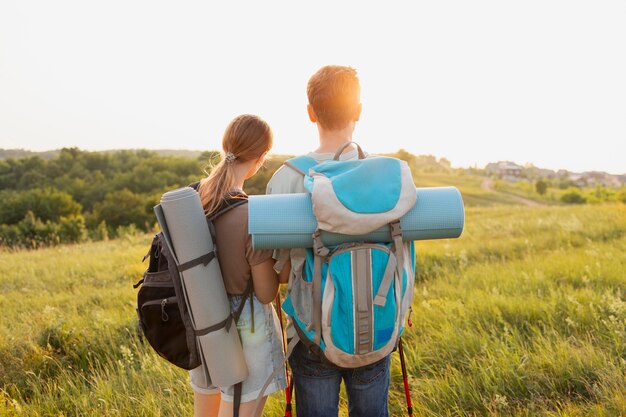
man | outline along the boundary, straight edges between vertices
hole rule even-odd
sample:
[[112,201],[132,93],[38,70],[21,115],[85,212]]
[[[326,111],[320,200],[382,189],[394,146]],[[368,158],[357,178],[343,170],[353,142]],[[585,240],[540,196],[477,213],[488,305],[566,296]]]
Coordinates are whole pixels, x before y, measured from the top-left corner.
[[[388,396],[390,356],[370,365],[352,369],[340,368],[323,359],[314,349],[310,349],[302,342],[298,342],[289,360],[292,369],[296,395],[297,417],[337,417],[340,386],[342,379],[346,387],[350,417],[388,417],[387,400]],[[307,92],[309,102],[307,109],[310,120],[318,126],[319,146],[307,155],[320,162],[333,159],[335,152],[350,142],[361,111],[359,80],[355,69],[343,66],[325,66],[316,72],[308,81]],[[305,264],[305,249],[291,249],[288,255],[291,262],[291,272],[289,282],[290,297],[286,302],[292,303],[296,311],[307,310],[311,300],[311,287],[303,282],[303,268],[312,266]],[[302,174],[288,166],[283,166],[274,174],[267,187],[267,194],[305,193]],[[341,154],[341,160],[357,159],[357,150],[352,149]],[[278,260],[276,268],[280,268],[288,254],[283,251],[275,255]],[[297,331],[292,327],[297,325],[292,318],[288,332],[288,339]]]

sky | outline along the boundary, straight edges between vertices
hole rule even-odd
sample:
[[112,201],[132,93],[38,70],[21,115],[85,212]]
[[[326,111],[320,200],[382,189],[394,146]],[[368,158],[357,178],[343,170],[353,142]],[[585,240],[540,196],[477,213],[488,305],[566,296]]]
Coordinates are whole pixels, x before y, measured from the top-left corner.
[[306,82],[316,70],[327,63],[356,67],[361,82],[363,111],[353,138],[371,154],[401,150],[447,158],[456,167],[479,166],[501,160],[571,171],[600,170],[618,174],[626,172],[626,1],[614,1],[402,1],[376,2],[354,1],[222,1],[210,2],[134,1],[1,0],[0,5],[0,147],[45,150],[74,146],[87,150],[128,148],[216,150],[228,121],[240,113],[256,113],[270,123],[274,133],[274,154],[299,154],[316,148],[317,131],[306,115]]

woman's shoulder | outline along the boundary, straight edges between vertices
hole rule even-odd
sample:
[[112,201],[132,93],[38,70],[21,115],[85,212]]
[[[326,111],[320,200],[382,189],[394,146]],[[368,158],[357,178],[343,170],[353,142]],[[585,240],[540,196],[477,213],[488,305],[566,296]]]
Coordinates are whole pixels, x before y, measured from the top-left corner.
[[247,225],[248,217],[248,206],[247,201],[233,208],[229,209],[218,217],[215,222],[225,221],[229,222],[235,222]]
[[247,219],[248,209],[248,205],[247,201],[244,203],[242,203],[228,211],[234,213],[235,216],[245,216],[246,220]]

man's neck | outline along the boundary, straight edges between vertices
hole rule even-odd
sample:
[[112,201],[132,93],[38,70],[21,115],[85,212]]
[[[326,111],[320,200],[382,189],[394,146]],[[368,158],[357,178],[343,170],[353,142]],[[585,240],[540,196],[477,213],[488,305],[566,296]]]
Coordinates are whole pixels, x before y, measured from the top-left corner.
[[327,130],[323,128],[318,124],[319,140],[320,146],[314,151],[317,153],[334,153],[343,145],[351,141],[355,125],[354,123],[350,123],[346,128],[339,130]]

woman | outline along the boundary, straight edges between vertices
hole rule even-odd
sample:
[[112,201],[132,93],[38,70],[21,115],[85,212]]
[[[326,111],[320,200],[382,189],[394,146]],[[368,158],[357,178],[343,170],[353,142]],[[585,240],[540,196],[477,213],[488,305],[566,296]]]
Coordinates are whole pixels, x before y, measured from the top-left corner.
[[[225,212],[214,220],[218,257],[225,285],[233,313],[241,303],[246,303],[237,324],[249,373],[248,377],[243,383],[240,411],[240,417],[253,416],[257,398],[268,377],[280,368],[267,388],[254,416],[260,416],[268,395],[285,387],[284,357],[280,325],[271,302],[276,296],[280,282],[287,282],[287,276],[278,276],[273,268],[272,250],[253,250],[248,232],[247,204],[242,204]],[[248,198],[243,191],[244,181],[254,175],[262,165],[265,157],[272,145],[272,133],[268,124],[257,116],[242,115],[235,118],[227,127],[223,137],[222,146],[224,153],[222,160],[213,170],[209,176],[201,181],[198,190],[206,215],[211,216],[236,199]],[[234,387],[212,387],[200,368],[190,371],[191,384],[194,390],[194,406],[195,416],[233,416]],[[242,296],[250,282],[252,286],[252,297]]]

